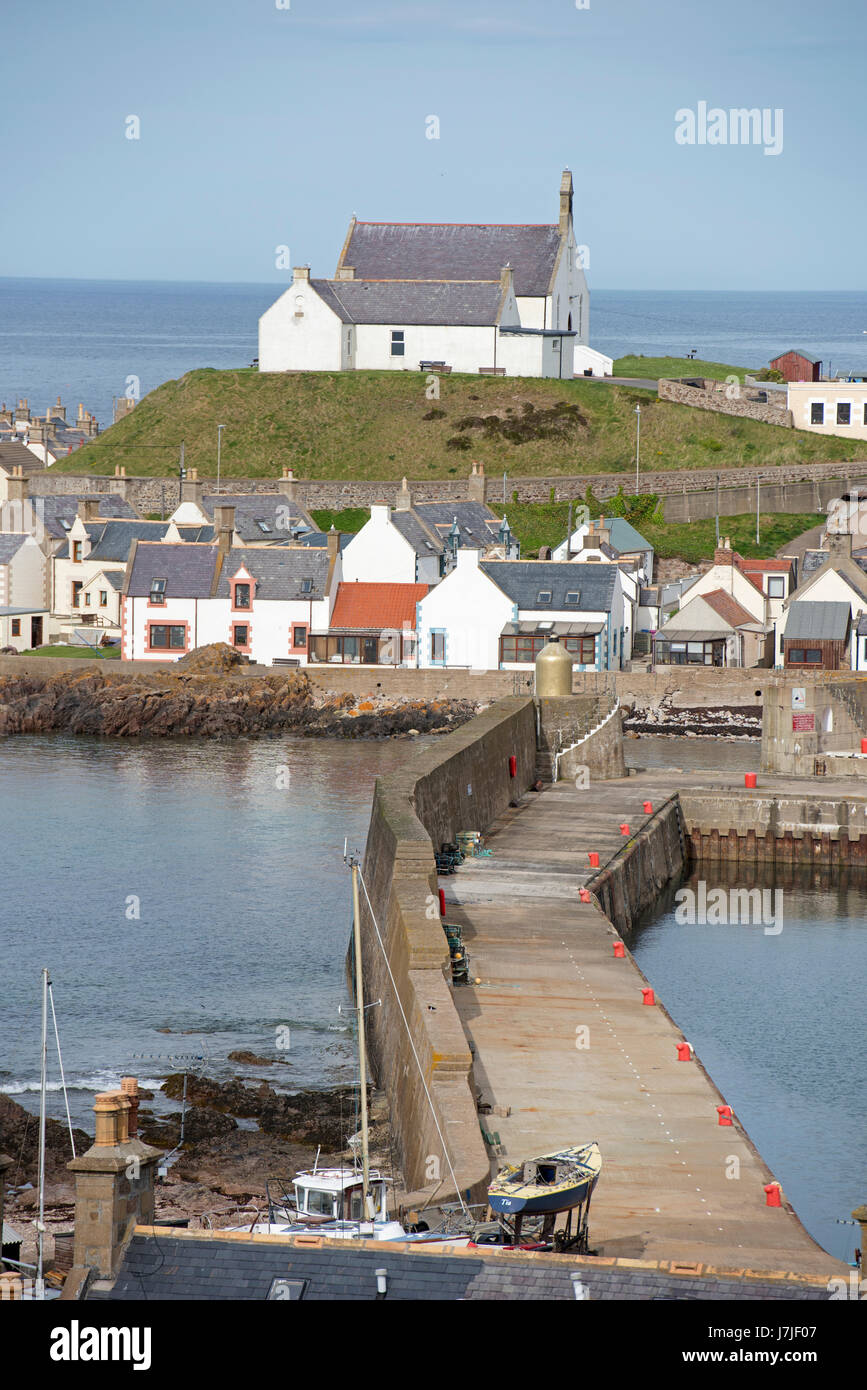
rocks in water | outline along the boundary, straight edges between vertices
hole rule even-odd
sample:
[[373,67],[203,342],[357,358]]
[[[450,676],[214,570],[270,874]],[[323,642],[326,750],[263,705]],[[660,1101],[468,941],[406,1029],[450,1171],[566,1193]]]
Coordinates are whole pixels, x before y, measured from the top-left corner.
[[406,701],[398,703],[378,697],[356,706],[355,697],[318,690],[304,670],[292,669],[258,675],[233,672],[235,652],[223,643],[194,651],[164,672],[82,669],[49,676],[17,675],[0,678],[0,735],[58,732],[119,737],[187,735],[212,738],[291,733],[323,737],[377,738],[414,735],[458,726],[476,713],[477,705],[468,701]]
[[[5,1093],[0,1092],[0,1150],[16,1160],[7,1173],[7,1181],[10,1187],[38,1181],[38,1163],[39,1118],[25,1109]],[[46,1177],[51,1182],[66,1184],[71,1179],[65,1168],[72,1156],[68,1126],[49,1117],[46,1121]],[[92,1140],[83,1130],[74,1129],[76,1151],[80,1154],[90,1147]]]
[[[347,1137],[356,1127],[357,1088],[345,1086],[323,1091],[302,1091],[292,1095],[278,1093],[266,1082],[254,1087],[237,1080],[218,1082],[207,1078],[187,1076],[187,1106],[229,1116],[255,1119],[263,1132],[305,1144],[319,1145],[335,1151],[343,1148]],[[163,1093],[173,1100],[183,1096],[184,1074],[172,1074],[163,1082]]]
[[644,708],[635,705],[625,717],[623,727],[627,736],[646,734],[697,737],[741,737],[760,738],[762,730],[762,706],[672,707],[670,703],[661,702]]
[[274,1059],[263,1058],[250,1051],[240,1050],[229,1052],[227,1060],[250,1066],[269,1066],[274,1065]]

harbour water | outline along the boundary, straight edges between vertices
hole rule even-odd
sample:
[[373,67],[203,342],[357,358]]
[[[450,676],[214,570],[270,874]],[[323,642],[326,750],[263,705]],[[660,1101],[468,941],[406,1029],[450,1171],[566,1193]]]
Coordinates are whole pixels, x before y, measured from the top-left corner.
[[747,910],[704,914],[728,916],[729,924],[685,920],[687,902],[672,888],[636,930],[630,946],[639,965],[775,1175],[810,1234],[836,1258],[852,1260],[858,1228],[844,1223],[867,1196],[867,1097],[864,1080],[864,981],[867,976],[867,872],[818,870],[775,876],[772,870],[703,865],[680,885],[699,895],[700,880],[709,899],[714,890],[738,888],[768,890],[764,901],[772,910],[759,921],[743,921]]
[[[0,947],[4,1025],[0,1061],[0,1088],[34,1110],[38,1104],[40,1035],[40,970],[50,969],[74,1122],[92,1127],[92,1094],[117,1084],[122,1073],[138,1075],[144,1085],[172,1071],[201,1069],[218,1079],[247,1072],[226,1058],[236,1048],[283,1060],[255,1074],[290,1089],[350,1082],[355,1079],[354,1040],[343,971],[351,923],[351,894],[342,846],[364,850],[373,781],[407,757],[407,743],[284,739],[266,742],[106,741],[47,736],[9,739],[0,744],[0,802],[4,809],[4,882],[0,913]],[[51,1115],[63,1117],[55,1048],[51,1045]]]
[[[131,377],[143,397],[163,382],[198,367],[230,368],[247,367],[257,354],[258,319],[287,284],[227,284],[29,279],[0,278],[0,398],[10,404],[25,396],[39,413],[60,393],[74,414],[78,400],[94,413],[103,430],[112,422],[112,398],[127,394]],[[694,348],[700,358],[757,368],[792,346],[819,358],[834,372],[867,371],[867,292],[750,292],[605,290],[591,288],[591,345],[613,357],[630,354],[683,356]]]

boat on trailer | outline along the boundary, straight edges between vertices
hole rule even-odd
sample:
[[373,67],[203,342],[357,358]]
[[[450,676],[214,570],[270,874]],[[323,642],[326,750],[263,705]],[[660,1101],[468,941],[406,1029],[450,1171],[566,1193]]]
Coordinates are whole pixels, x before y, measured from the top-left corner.
[[[542,1224],[538,1239],[544,1242],[553,1240],[556,1248],[586,1250],[590,1200],[602,1168],[601,1152],[596,1141],[583,1146],[567,1148],[503,1168],[488,1187],[488,1203],[512,1235],[514,1245],[521,1244],[523,1224],[526,1218],[534,1218],[534,1225]],[[554,1233],[557,1216],[567,1212],[566,1231]],[[573,1235],[572,1220],[577,1211],[577,1227]]]

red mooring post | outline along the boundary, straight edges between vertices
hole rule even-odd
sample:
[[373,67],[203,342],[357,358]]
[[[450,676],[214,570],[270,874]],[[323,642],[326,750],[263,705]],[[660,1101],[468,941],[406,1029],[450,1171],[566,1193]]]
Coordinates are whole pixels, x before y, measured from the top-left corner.
[[591,867],[599,867],[599,856],[598,852],[588,852],[588,858]]
[[579,898],[582,903],[589,903],[591,900],[591,895],[588,889],[582,887],[579,891]]
[[781,1190],[779,1182],[773,1182],[764,1186],[764,1191],[766,1195],[766,1206],[771,1207],[781,1207]]
[[716,1107],[719,1118],[718,1122],[720,1126],[732,1126],[732,1111],[731,1107],[726,1105]]
[[624,822],[620,824],[619,830],[623,836],[629,836],[630,832],[630,828],[629,824]]
[[642,988],[643,1001],[643,1005],[651,1006],[655,1005],[655,996],[653,988],[647,987]]
[[683,1041],[676,1044],[678,1055],[678,1061],[691,1061],[692,1051],[691,1046],[687,1041]]
[[510,778],[515,778],[517,773],[517,759],[515,755],[509,755],[509,774]]
[[623,942],[618,941],[613,943],[613,953],[615,958],[621,959],[625,958],[625,947]]
[[651,800],[645,800],[643,803],[643,810],[644,814],[648,815],[652,814],[653,810],[653,806]]
[[440,914],[442,918],[446,915],[446,902],[444,889],[440,888],[438,891],[439,898]]
[[755,789],[757,785],[757,774],[753,773],[744,773],[744,784],[746,789]]

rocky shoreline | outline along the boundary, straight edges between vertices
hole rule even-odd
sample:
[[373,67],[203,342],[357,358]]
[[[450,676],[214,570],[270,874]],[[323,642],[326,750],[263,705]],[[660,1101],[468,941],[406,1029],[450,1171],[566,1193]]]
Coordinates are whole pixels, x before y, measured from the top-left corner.
[[[226,1083],[188,1075],[183,1147],[156,1189],[156,1218],[173,1223],[188,1221],[191,1228],[241,1226],[267,1216],[266,1179],[276,1176],[287,1184],[298,1170],[312,1167],[317,1158],[321,1167],[353,1162],[347,1139],[356,1129],[357,1088],[346,1086],[284,1094],[265,1082],[249,1084],[237,1076]],[[0,1150],[17,1159],[8,1176],[6,1219],[23,1239],[21,1260],[32,1260],[36,1248],[38,1117],[0,1092]],[[74,1182],[66,1167],[71,1155],[67,1126],[49,1118],[46,1137],[46,1221],[50,1257],[55,1236],[68,1234],[74,1227]],[[371,1163],[394,1178],[396,1194],[402,1190],[401,1175],[395,1168],[386,1097],[370,1092]],[[150,1094],[142,1092],[139,1137],[169,1153],[180,1141],[181,1110],[157,1117],[146,1107]],[[184,1077],[172,1074],[162,1082],[162,1093],[180,1106]],[[76,1152],[82,1154],[93,1141],[83,1130],[75,1129]]]
[[760,739],[762,731],[762,706],[673,707],[667,704],[642,706],[634,705],[624,712],[623,730],[629,736],[651,735],[676,737]]
[[206,648],[179,662],[169,671],[64,671],[54,675],[13,674],[0,679],[0,735],[59,733],[115,738],[188,736],[209,738],[276,737],[287,734],[334,738],[387,738],[446,732],[469,720],[482,706],[466,700],[402,700],[318,691],[303,670],[294,669],[247,677],[231,673],[237,655],[228,648]]

